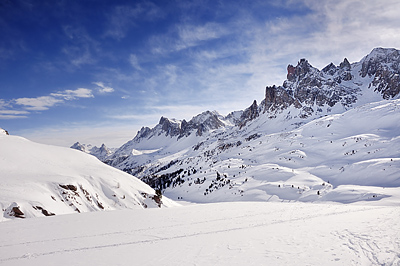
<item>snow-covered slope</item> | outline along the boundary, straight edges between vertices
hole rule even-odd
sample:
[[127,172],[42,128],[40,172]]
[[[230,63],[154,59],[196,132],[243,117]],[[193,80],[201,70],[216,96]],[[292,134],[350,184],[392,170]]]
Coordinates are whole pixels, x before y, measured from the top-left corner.
[[0,220],[17,217],[25,217],[46,216],[78,212],[85,212],[101,210],[108,210],[165,206],[171,206],[175,204],[165,197],[159,198],[153,189],[141,181],[121,171],[106,165],[93,156],[71,149],[35,143],[20,137],[0,134],[0,205],[2,212]]
[[258,105],[256,101],[245,110],[232,113],[224,118],[216,112],[204,112],[188,122],[161,117],[159,125],[151,129],[144,126],[133,139],[122,146],[104,160],[108,164],[138,177],[155,188],[159,188],[175,199],[185,199],[198,202],[237,200],[295,200],[308,201],[325,200],[347,202],[374,200],[380,203],[398,201],[399,175],[399,129],[398,123],[400,116],[399,108],[400,76],[400,51],[395,49],[374,48],[371,53],[358,62],[350,64],[346,58],[338,67],[331,63],[321,70],[315,68],[305,59],[301,59],[296,66],[289,65],[287,79],[282,86],[267,86],[265,97]]
[[400,217],[400,208],[392,206],[387,207],[296,203],[238,202],[185,206],[177,208],[86,213],[79,215],[66,215],[47,218],[30,219],[1,223],[0,232],[0,265],[41,265],[106,265],[156,265],[175,266],[198,265],[338,265],[400,265],[399,221]]
[[132,168],[124,170],[138,176],[153,187],[162,189],[166,195],[172,198],[198,202],[249,200],[276,201],[288,200],[309,201],[333,201],[347,203],[365,201],[374,201],[378,204],[400,204],[400,124],[400,100],[387,100],[368,104],[350,110],[342,114],[328,115],[310,122],[294,130],[268,134],[268,118],[254,120],[245,129],[238,131],[221,130],[213,132],[199,142],[196,137],[180,139],[173,145],[145,154],[132,155],[127,161]]

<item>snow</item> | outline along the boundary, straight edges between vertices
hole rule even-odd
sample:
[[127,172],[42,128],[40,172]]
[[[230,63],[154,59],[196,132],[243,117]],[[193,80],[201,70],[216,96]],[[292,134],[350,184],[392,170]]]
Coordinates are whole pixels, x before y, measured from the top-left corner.
[[109,212],[98,212],[9,221],[0,224],[0,265],[175,265],[346,265],[400,265],[400,228],[398,224],[400,217],[400,208],[391,206],[382,207],[364,205],[360,206],[335,204],[245,202],[193,205],[164,209],[132,210],[124,210]]
[[[101,162],[93,156],[73,149],[35,143],[20,137],[0,134],[0,206],[2,210],[0,221],[15,218],[13,214],[13,208],[16,207],[23,212],[25,218],[41,216],[45,215],[43,210],[57,215],[78,212],[84,212],[130,208],[159,207],[157,203],[153,198],[156,192],[146,184],[134,177]],[[176,204],[164,197],[162,206],[173,206]]]
[[[333,202],[362,204],[367,201],[371,204],[399,206],[400,202],[400,126],[397,122],[400,118],[400,100],[385,100],[360,106],[340,114],[334,114],[317,118],[295,129],[285,130],[288,123],[276,123],[284,119],[270,120],[267,116],[262,116],[250,122],[243,130],[233,131],[228,128],[220,128],[200,138],[194,135],[169,142],[162,142],[167,136],[160,136],[154,140],[164,144],[163,148],[156,152],[129,158],[120,164],[121,169],[143,165],[145,170],[137,177],[150,176],[155,173],[159,176],[166,175],[182,170],[175,180],[179,179],[175,184],[163,189],[163,193],[171,199],[202,203],[229,201],[274,201]],[[153,139],[140,143],[143,147]],[[217,178],[218,173],[222,178]]]
[[[23,138],[9,135],[0,127],[0,205],[2,212],[0,227],[0,265],[266,265],[400,265],[400,123],[400,96],[382,102],[382,95],[371,82],[375,77],[359,75],[366,60],[389,60],[397,50],[377,48],[359,62],[345,68],[332,66],[323,73],[311,67],[310,75],[320,77],[331,82],[337,78],[341,85],[334,93],[346,92],[341,102],[332,107],[318,106],[316,100],[303,105],[315,110],[300,118],[302,111],[293,106],[271,113],[265,113],[262,104],[258,107],[261,114],[242,128],[233,125],[239,122],[244,111],[234,112],[225,117],[215,112],[207,111],[192,118],[192,122],[208,128],[200,134],[168,134],[172,130],[181,128],[181,120],[162,118],[154,129],[142,128],[136,137],[121,147],[111,156],[106,146],[94,149],[97,154],[108,156],[106,162],[135,175],[162,189],[162,203],[154,190],[133,176],[106,165],[93,156],[75,150],[34,143]],[[74,147],[87,152],[90,147],[76,143]],[[286,80],[285,84],[297,88],[295,83]],[[324,84],[323,88],[329,94],[330,87]],[[164,130],[161,120],[167,123]],[[352,79],[345,78],[350,72]]]

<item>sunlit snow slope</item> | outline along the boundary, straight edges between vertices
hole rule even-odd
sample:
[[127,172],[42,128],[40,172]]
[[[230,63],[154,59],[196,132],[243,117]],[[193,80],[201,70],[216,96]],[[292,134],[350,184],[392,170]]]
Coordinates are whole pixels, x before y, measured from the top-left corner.
[[107,265],[166,265],[170,266],[203,265],[331,265],[400,265],[400,250],[399,233],[400,208],[393,206],[359,206],[338,204],[282,203],[258,202],[235,202],[185,206],[177,208],[86,213],[79,215],[65,215],[46,218],[29,219],[0,223],[0,265],[75,265]]
[[386,100],[359,106],[342,114],[328,115],[310,122],[294,130],[272,134],[268,134],[268,118],[261,117],[250,122],[246,128],[240,131],[218,130],[211,133],[200,142],[193,142],[187,149],[182,149],[180,144],[197,138],[183,139],[160,150],[143,155],[133,156],[132,160],[136,159],[141,171],[140,178],[153,186],[164,189],[166,195],[173,199],[180,199],[197,202],[205,202],[247,200],[278,201],[288,200],[309,201],[332,201],[346,203],[365,201],[372,201],[378,204],[400,204],[400,123],[400,100]]
[[170,206],[175,204],[164,196],[160,201],[153,189],[136,178],[121,171],[106,165],[93,156],[71,149],[35,143],[20,137],[7,135],[5,131],[0,128],[0,205],[2,212],[0,220],[17,217],[22,218],[40,216],[47,216],[78,212],[85,212],[101,210],[111,210],[129,208],[142,208],[149,207]]

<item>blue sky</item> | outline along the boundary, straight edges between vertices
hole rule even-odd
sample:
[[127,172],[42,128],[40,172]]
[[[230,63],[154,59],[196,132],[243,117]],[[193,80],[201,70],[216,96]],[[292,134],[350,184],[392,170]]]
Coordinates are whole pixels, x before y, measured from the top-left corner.
[[281,85],[286,76],[286,65],[296,63],[301,58],[307,58],[313,66],[321,68],[331,62],[338,64],[346,57],[352,62],[358,61],[375,47],[389,47],[400,48],[400,2],[396,0],[368,1],[337,0],[227,1],[208,0],[186,1],[133,1],[1,0],[0,5],[0,106],[0,126],[15,135],[20,135],[39,142],[67,146],[72,145],[75,141],[116,147],[133,138],[141,126],[155,126],[161,116],[187,120],[204,110],[216,110],[225,115],[232,111],[247,108],[254,99],[261,102],[266,85]]

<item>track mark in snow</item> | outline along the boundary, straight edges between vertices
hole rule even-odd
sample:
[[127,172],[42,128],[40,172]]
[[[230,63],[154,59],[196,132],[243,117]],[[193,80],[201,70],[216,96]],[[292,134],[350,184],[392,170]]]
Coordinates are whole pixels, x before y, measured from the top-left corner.
[[[200,236],[231,232],[261,227],[270,226],[283,223],[289,223],[309,219],[324,217],[342,215],[351,212],[361,212],[373,210],[374,208],[369,207],[358,210],[348,210],[330,213],[315,213],[308,215],[292,218],[291,215],[285,220],[286,217],[281,216],[279,220],[274,219],[268,222],[256,223],[258,222],[251,219],[246,221],[246,217],[268,215],[271,213],[266,212],[253,215],[244,215],[233,217],[227,217],[223,219],[217,219],[209,221],[196,222],[188,225],[194,225],[202,223],[209,223],[211,224],[216,221],[219,222],[226,222],[225,226],[229,226],[234,220],[236,224],[243,224],[243,225],[225,229],[211,230],[207,230],[191,233],[184,233],[179,235],[166,237],[153,235],[147,235],[148,239],[109,244],[89,246],[65,249],[39,253],[27,253],[21,256],[18,256],[0,259],[0,262],[12,261],[16,260],[27,259],[44,256],[66,253],[81,252],[91,250],[113,248],[132,245],[152,243]],[[112,234],[120,234],[124,232],[114,232],[114,233],[95,235],[90,237],[95,237]],[[183,224],[178,225],[168,226],[168,228],[182,226]],[[77,239],[88,237],[87,235],[83,237],[73,237]],[[140,231],[149,230],[150,228],[140,229]],[[347,245],[354,250],[355,250],[353,246]],[[340,235],[339,237],[345,238],[345,236]],[[45,242],[47,241],[38,241],[38,243]],[[30,244],[27,242],[20,245]],[[49,241],[58,241],[56,239]],[[362,249],[367,251],[367,248]],[[247,222],[247,224],[242,223]]]
[[[400,248],[398,241],[392,239],[387,235],[372,235],[360,234],[349,230],[345,230],[341,232],[334,232],[333,235],[337,236],[343,241],[345,246],[350,250],[356,254],[360,261],[354,261],[354,264],[358,264],[363,260],[363,264],[380,265],[400,265],[400,250],[393,250],[381,245],[387,244],[387,242],[378,241],[376,240],[382,239],[386,239],[390,242],[391,246],[396,246]],[[364,261],[366,257],[368,261]]]

